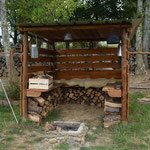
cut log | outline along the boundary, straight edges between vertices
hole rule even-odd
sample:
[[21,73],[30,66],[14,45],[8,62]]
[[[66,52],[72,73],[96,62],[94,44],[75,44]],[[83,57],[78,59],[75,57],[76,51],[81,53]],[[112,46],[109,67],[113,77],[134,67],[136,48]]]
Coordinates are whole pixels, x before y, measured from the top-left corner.
[[39,103],[30,98],[28,98],[28,104],[32,105],[33,106],[37,106],[38,104]]
[[30,119],[35,122],[38,122],[38,124],[41,120],[41,116],[39,115],[33,115],[29,114],[28,117]]
[[29,104],[28,107],[28,111],[33,112],[31,111],[36,112],[39,114],[42,112],[42,107],[34,106],[33,106]]
[[27,91],[27,97],[40,97],[41,93],[42,92],[37,92]]
[[111,122],[119,120],[121,120],[121,115],[105,115],[104,120],[105,124],[107,122]]
[[38,113],[34,112],[28,111],[28,114],[34,115],[38,115]]
[[120,108],[117,108],[106,106],[105,109],[106,112],[119,112],[120,110]]
[[116,121],[110,122],[104,122],[104,127],[106,128],[112,126],[112,125],[120,123],[120,120]]
[[121,103],[117,103],[107,102],[106,100],[105,105],[111,107],[121,108],[122,104]]
[[104,96],[102,95],[98,98],[102,101],[104,100]]
[[37,97],[33,99],[38,102],[40,106],[43,106],[45,102],[45,99],[41,97]]
[[110,97],[120,97],[121,99],[121,90],[115,90],[111,91],[111,90],[107,92]]

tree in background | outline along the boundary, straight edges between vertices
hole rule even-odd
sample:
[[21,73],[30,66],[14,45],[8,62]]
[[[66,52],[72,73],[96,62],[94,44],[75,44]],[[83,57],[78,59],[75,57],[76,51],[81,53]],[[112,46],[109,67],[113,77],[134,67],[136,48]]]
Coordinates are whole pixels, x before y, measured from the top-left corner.
[[88,19],[95,20],[101,20],[116,19],[133,18],[133,17],[135,14],[137,6],[137,4],[136,6],[137,0],[117,0],[82,0],[82,7],[76,9],[74,14],[75,16],[75,20],[90,20]]
[[[9,38],[10,40],[9,36],[8,29],[8,24],[6,14],[6,9],[5,0],[0,0],[0,19],[1,23],[2,37],[2,41],[4,48],[4,52],[9,53],[10,51],[10,45]],[[8,72],[8,75],[10,70],[10,65],[9,54],[6,54],[6,64]]]
[[[145,74],[146,72],[145,65],[143,60],[143,56],[142,55],[138,55],[137,53],[136,58],[136,63],[137,65],[136,70],[136,74]],[[136,34],[136,51],[138,52],[142,52],[142,34],[143,36],[142,31],[142,23],[141,23],[138,28]],[[142,0],[138,0],[138,9],[137,14],[141,17],[143,17],[143,2]]]
[[[143,50],[144,52],[148,52],[149,50],[150,35],[150,0],[146,0],[146,6],[145,11],[144,24],[143,39]],[[148,59],[147,55],[144,55],[144,61],[146,69],[148,69],[149,68],[148,63]]]

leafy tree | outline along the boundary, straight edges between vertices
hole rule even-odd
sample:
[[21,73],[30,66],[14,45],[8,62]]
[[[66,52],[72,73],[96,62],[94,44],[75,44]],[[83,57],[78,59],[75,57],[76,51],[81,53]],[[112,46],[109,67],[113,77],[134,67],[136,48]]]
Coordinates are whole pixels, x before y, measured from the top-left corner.
[[90,20],[88,19],[95,20],[99,20],[116,19],[133,18],[134,14],[135,16],[137,5],[137,0],[117,0],[82,0],[82,7],[76,9],[75,14],[76,17],[74,18],[77,20]]

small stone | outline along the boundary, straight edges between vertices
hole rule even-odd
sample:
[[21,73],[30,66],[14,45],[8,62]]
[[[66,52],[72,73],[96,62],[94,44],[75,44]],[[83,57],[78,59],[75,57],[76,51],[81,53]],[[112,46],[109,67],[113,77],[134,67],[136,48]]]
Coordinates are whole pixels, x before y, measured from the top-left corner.
[[63,137],[56,137],[57,140],[63,140],[65,138]]
[[96,130],[96,127],[92,127],[92,130]]
[[46,122],[44,128],[45,132],[49,131],[50,126],[48,122]]
[[84,145],[85,143],[85,139],[83,138],[81,138],[81,145]]
[[49,140],[50,144],[54,144],[58,141],[54,138],[53,138]]
[[76,138],[76,141],[79,142],[81,141],[81,138]]
[[57,132],[61,132],[61,127],[56,127]]

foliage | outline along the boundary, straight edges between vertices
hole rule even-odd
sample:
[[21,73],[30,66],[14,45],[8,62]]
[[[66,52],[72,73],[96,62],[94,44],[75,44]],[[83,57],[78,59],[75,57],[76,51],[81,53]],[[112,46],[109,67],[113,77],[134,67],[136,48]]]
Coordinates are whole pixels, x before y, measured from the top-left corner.
[[58,145],[57,144],[56,149],[59,150],[68,150],[69,149],[69,145],[65,143],[62,143]]
[[[82,0],[82,5],[83,3],[84,7],[77,8],[75,12],[75,19],[78,20],[101,20],[116,19],[133,18],[135,13],[136,13],[137,5],[137,0],[131,0],[129,1],[125,0],[119,1],[121,0],[100,0],[102,1],[96,0]],[[128,12],[130,13],[127,13]]]
[[[12,80],[6,83],[8,84],[5,84],[5,89],[8,96],[10,100],[19,100],[20,98],[20,84],[18,80]],[[0,94],[0,99],[5,100],[3,99],[7,99],[6,98],[3,91],[1,89]]]

